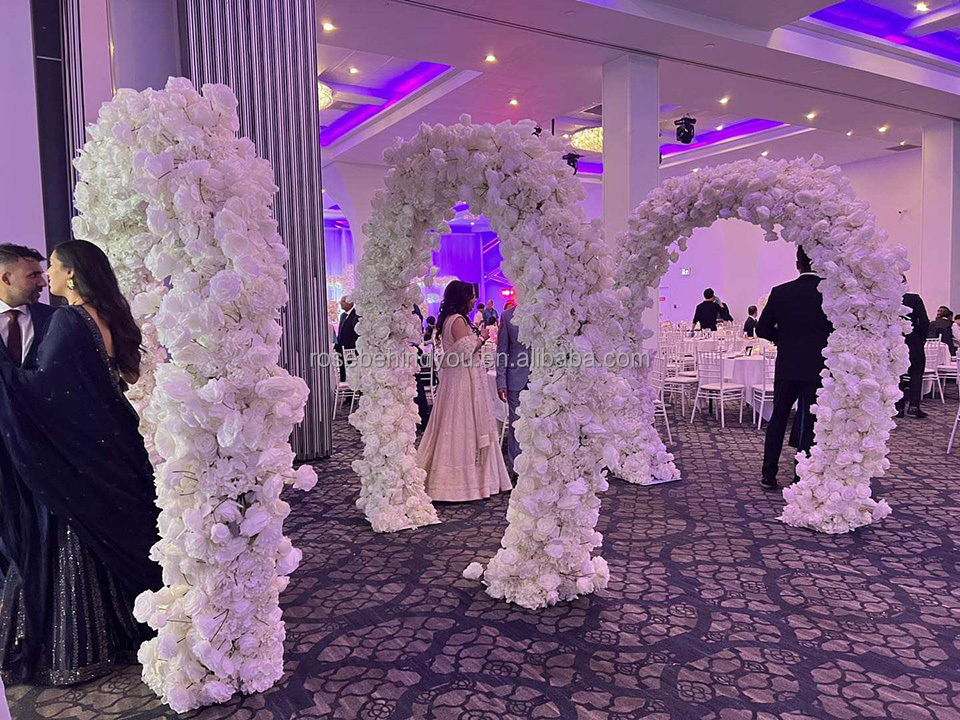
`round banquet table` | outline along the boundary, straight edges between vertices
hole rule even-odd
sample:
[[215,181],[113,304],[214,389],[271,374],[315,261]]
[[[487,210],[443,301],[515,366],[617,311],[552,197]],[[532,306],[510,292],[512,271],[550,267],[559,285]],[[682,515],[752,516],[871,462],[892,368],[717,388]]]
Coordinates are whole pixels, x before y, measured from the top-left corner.
[[[751,385],[762,385],[764,378],[764,356],[751,356],[726,357],[723,362],[724,378],[733,383],[744,385],[745,389],[745,402],[755,409],[759,409],[759,402],[754,403],[751,389]],[[763,419],[769,421],[773,407],[772,401],[763,403]]]

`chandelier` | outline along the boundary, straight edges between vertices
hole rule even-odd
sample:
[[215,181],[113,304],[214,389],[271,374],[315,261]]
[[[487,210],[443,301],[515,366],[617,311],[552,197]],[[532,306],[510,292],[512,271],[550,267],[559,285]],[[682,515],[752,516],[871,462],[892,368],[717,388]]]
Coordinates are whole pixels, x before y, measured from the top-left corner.
[[319,80],[317,84],[319,109],[322,110],[329,107],[333,102],[333,91],[329,86]]
[[571,144],[574,148],[588,152],[601,154],[603,150],[603,130],[602,126],[584,128],[577,131],[572,135]]

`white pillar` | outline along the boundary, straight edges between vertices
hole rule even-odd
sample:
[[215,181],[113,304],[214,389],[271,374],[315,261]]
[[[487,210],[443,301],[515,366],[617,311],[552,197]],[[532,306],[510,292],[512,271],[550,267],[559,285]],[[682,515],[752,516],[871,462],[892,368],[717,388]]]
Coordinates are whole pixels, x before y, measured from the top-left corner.
[[960,122],[946,121],[924,128],[922,140],[922,212],[919,292],[923,297],[929,313],[933,315],[939,305],[948,305],[955,313],[960,312]]
[[0,134],[4,139],[0,146],[0,242],[12,242],[33,248],[46,255],[46,245],[41,180],[31,5],[30,0],[4,0],[0,5],[0,27],[4,27],[4,37],[0,46]]
[[[603,65],[602,108],[604,140],[603,167],[603,218],[606,236],[609,242],[614,243],[618,235],[626,229],[628,215],[659,182],[659,84],[657,59],[638,55],[624,55]],[[644,326],[655,331],[659,324],[658,288],[654,288],[652,294],[655,300],[654,307],[643,315]],[[656,334],[647,347],[656,348]]]
[[349,223],[353,245],[354,266],[358,266],[367,239],[361,228],[372,218],[372,201],[376,191],[384,187],[384,179],[388,168],[384,166],[339,162],[334,162],[322,168],[322,186],[336,201]]

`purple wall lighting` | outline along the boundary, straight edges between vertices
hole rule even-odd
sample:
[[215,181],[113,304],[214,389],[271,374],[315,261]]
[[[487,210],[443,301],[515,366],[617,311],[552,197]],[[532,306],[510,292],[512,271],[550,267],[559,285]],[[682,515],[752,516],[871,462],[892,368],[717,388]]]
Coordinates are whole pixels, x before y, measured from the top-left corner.
[[882,39],[954,62],[960,62],[960,33],[952,30],[944,30],[920,37],[913,37],[904,33],[911,22],[923,14],[918,13],[910,16],[904,16],[890,10],[863,0],[847,0],[813,13],[810,17],[836,26]]
[[449,70],[450,66],[435,63],[421,62],[395,78],[382,89],[376,89],[376,94],[387,99],[382,105],[373,105],[363,104],[345,113],[329,125],[321,128],[320,143],[322,147],[327,147],[344,135],[416,91]]

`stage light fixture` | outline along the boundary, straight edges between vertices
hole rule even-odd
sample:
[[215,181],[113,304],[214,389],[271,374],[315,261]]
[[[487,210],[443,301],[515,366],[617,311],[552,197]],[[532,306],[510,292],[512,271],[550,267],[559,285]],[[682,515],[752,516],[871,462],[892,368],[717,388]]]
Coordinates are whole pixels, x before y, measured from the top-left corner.
[[686,116],[674,121],[674,123],[677,128],[676,134],[677,141],[684,144],[689,144],[693,142],[695,135],[695,129],[696,119]]

